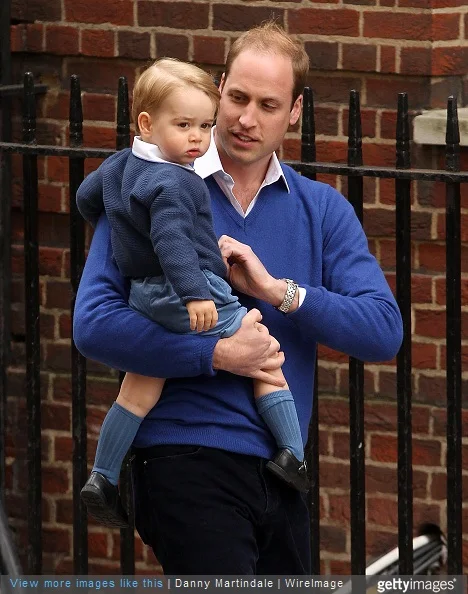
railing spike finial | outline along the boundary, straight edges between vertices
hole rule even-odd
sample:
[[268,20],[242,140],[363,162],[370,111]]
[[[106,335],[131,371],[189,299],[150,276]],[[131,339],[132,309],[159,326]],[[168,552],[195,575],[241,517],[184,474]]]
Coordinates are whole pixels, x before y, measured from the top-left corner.
[[460,171],[460,137],[458,116],[457,103],[457,98],[453,96],[448,97],[447,112],[446,137],[446,169],[449,171]]
[[359,91],[355,90],[351,90],[350,93],[349,109],[348,132],[348,165],[353,166],[361,166],[363,163],[362,148],[362,131],[360,105],[360,98]]
[[302,123],[301,146],[301,159],[305,162],[314,162],[316,158],[315,131],[314,106],[313,93],[310,87],[305,87],[303,94],[303,110]]
[[398,93],[398,106],[396,130],[396,167],[400,169],[407,169],[411,167],[410,148],[409,118],[408,97],[408,93]]
[[83,141],[83,117],[80,82],[78,75],[72,75],[70,79],[70,108],[69,115],[70,137],[70,146],[75,147],[81,146]]
[[122,150],[130,145],[130,113],[129,108],[128,85],[127,78],[123,76],[119,78],[118,89],[117,114],[116,150]]
[[35,144],[36,140],[36,104],[35,97],[34,78],[32,72],[26,72],[24,75],[23,100],[23,141],[28,144]]

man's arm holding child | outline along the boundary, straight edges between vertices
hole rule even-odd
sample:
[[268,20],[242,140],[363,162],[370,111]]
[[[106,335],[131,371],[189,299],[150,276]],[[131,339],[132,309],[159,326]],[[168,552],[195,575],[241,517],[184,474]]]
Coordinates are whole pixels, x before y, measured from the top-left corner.
[[127,304],[129,285],[120,274],[112,258],[109,223],[104,215],[98,221],[78,292],[75,306],[73,335],[77,347],[84,356],[120,370],[158,377],[190,377],[203,374],[212,375],[219,369],[249,377],[272,378],[268,372],[281,366],[284,360],[283,354],[278,352],[279,346],[276,340],[270,336],[267,329],[259,323],[262,315],[254,309],[246,315],[240,329],[232,337],[220,340],[215,337],[174,334],[132,310]]

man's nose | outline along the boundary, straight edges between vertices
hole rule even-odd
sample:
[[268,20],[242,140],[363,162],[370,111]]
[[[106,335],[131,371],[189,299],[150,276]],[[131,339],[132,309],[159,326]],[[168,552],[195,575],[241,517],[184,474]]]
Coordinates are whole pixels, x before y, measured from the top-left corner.
[[251,128],[256,125],[256,106],[250,103],[244,107],[239,117],[239,123],[245,128]]

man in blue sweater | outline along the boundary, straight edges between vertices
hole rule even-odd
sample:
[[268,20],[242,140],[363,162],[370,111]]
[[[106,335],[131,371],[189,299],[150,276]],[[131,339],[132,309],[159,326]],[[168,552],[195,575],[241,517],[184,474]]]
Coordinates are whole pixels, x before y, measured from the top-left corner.
[[349,203],[330,186],[307,180],[279,162],[275,154],[290,124],[295,124],[302,105],[301,93],[309,62],[302,47],[271,22],[242,35],[232,45],[220,86],[221,103],[210,149],[195,165],[210,190],[214,223],[223,256],[230,261],[230,281],[246,308],[257,308],[276,340],[272,339],[255,311],[246,314],[241,327],[232,337],[223,339],[171,333],[128,309],[128,287],[112,260],[109,226],[105,218],[99,220],[82,279],[75,308],[74,339],[83,354],[114,367],[144,375],[168,378],[159,404],[145,418],[134,442],[133,474],[135,491],[136,526],[144,542],[152,547],[166,574],[216,574],[227,575],[310,574],[309,521],[304,495],[287,487],[265,470],[276,446],[255,407],[251,381],[280,367],[285,359],[283,368],[294,397],[304,442],[311,415],[316,347],[318,342],[365,361],[391,360],[403,339],[400,313],[382,272],[368,248],[364,232]]

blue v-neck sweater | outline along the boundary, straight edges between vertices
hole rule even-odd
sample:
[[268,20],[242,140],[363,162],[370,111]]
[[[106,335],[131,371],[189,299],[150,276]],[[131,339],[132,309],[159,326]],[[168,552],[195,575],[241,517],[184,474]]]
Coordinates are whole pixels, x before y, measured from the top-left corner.
[[[301,177],[289,167],[282,165],[290,190],[289,194],[282,179],[263,188],[250,214],[244,218],[238,214],[212,178],[206,179],[211,195],[214,225],[217,236],[225,234],[251,246],[272,276],[292,278],[307,290],[302,306],[291,314],[283,315],[270,305],[240,294],[241,303],[249,308],[256,307],[262,312],[263,321],[278,340],[286,356],[283,371],[293,394],[305,443],[312,406],[316,344],[320,343],[365,361],[379,361],[393,359],[402,341],[402,324],[399,310],[379,265],[370,253],[362,227],[346,199],[330,186]],[[134,443],[137,448],[158,444],[184,444],[201,445],[270,459],[275,450],[275,443],[255,408],[251,379],[212,369],[212,357],[217,338],[173,334],[142,317],[127,307],[128,284],[118,272],[112,258],[109,224],[102,216],[97,226],[77,296],[74,319],[74,338],[78,348],[85,356],[122,370],[168,378],[160,401],[143,421]]]

